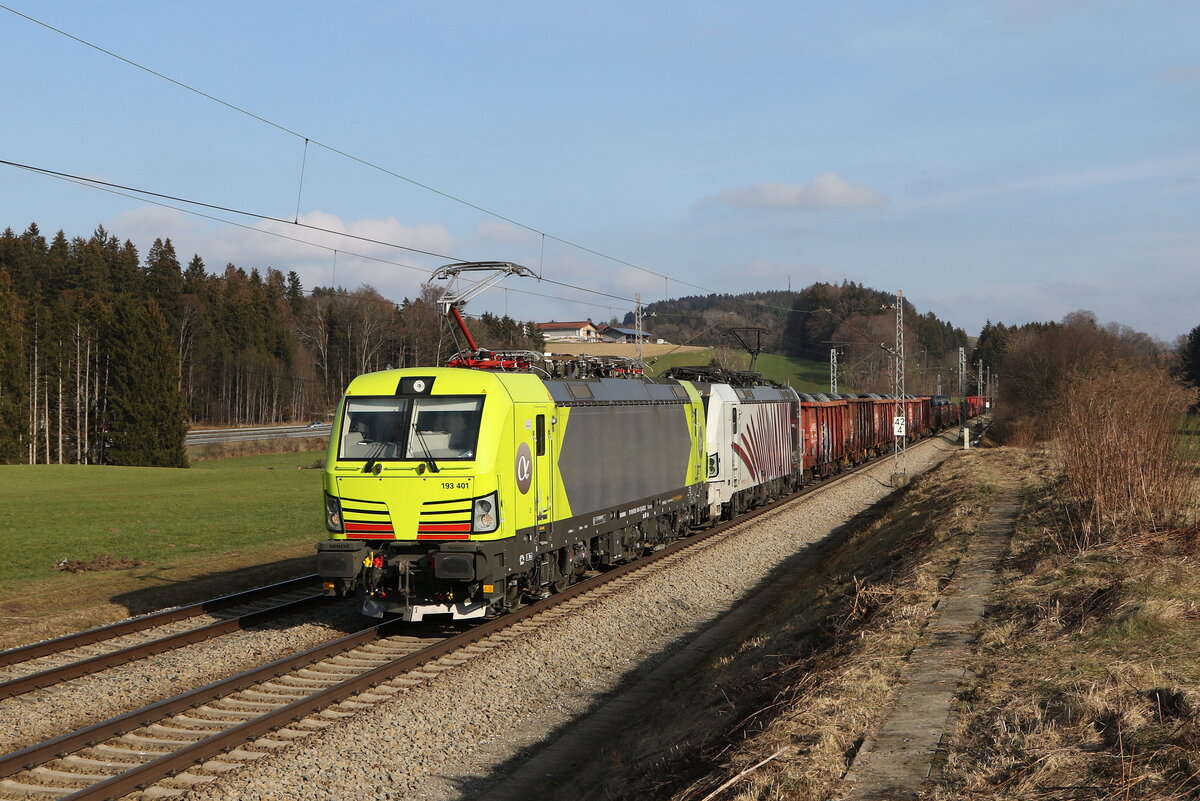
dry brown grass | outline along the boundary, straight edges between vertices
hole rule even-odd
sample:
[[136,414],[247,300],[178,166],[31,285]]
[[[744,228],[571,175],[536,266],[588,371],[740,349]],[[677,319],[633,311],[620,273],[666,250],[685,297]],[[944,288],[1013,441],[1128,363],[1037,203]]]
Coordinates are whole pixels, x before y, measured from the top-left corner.
[[314,452],[316,459],[320,457],[328,442],[328,433],[323,433],[312,437],[287,438],[283,437],[221,443],[209,443],[191,446],[186,449],[189,462],[195,462],[239,456],[249,456],[275,453]]
[[[629,729],[554,797],[562,799],[674,799],[680,801],[755,799],[819,800],[830,797],[865,737],[880,721],[903,674],[908,657],[934,613],[933,604],[952,577],[959,559],[1000,484],[1017,471],[1010,467],[990,473],[981,452],[975,451],[914,482],[902,499],[879,511],[884,516],[857,532],[850,546],[815,575],[799,579],[793,593],[769,616],[716,656],[660,703],[629,722]],[[1028,458],[1020,452],[1006,451],[1000,455],[1014,466]]]
[[1195,564],[1196,527],[1143,531],[1119,537],[1070,539],[1063,533],[1079,519],[1066,520],[1065,482],[1049,482],[1030,503],[1034,511],[1023,519],[1002,574],[1003,584],[981,631],[973,685],[961,696],[962,710],[943,773],[932,796],[939,799],[1167,799],[1200,798],[1200,594],[1200,565]]
[[1076,518],[1069,521],[1061,546],[1084,550],[1112,537],[1137,532],[1159,532],[1183,525],[1190,512],[1194,446],[1190,438],[1181,438],[1177,433],[1196,392],[1184,388],[1159,369],[1118,364],[1072,375],[1070,401],[1064,404],[1059,442],[1067,492]]

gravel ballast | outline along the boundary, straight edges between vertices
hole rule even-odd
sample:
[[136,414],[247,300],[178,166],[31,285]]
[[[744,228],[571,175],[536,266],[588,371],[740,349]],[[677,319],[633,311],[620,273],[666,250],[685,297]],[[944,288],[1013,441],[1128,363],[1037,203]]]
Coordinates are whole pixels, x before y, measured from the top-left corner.
[[[7,753],[103,720],[313,646],[370,624],[359,615],[359,605],[348,600],[284,617],[269,623],[142,659],[30,693],[0,700],[0,752]],[[180,630],[216,620],[204,615],[155,631]],[[122,638],[121,645],[127,640],[145,641],[146,634]],[[22,675],[18,665],[11,674]],[[51,657],[38,662],[52,663]]]
[[[746,524],[740,536],[720,542],[640,581],[626,592],[607,597],[570,616],[562,616],[418,686],[400,685],[392,700],[366,708],[307,737],[290,742],[247,768],[232,771],[189,792],[187,799],[328,799],[357,798],[441,801],[477,795],[500,766],[545,741],[605,695],[619,689],[636,668],[663,659],[691,635],[728,611],[790,555],[823,537],[890,493],[893,461],[887,457],[850,479]],[[909,475],[925,472],[958,450],[949,436],[910,446],[905,463]]]

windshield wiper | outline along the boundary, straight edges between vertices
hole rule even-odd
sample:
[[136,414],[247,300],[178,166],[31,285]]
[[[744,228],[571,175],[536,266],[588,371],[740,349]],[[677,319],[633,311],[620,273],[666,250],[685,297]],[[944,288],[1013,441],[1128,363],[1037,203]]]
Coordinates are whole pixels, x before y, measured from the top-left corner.
[[[363,472],[368,473],[372,471],[379,457],[388,443],[385,439],[384,441],[375,442],[376,446],[369,456],[367,461],[364,466]],[[365,439],[359,442],[359,445],[369,444],[374,441]]]
[[439,469],[431,454],[432,453],[425,442],[422,431],[414,426],[413,431],[416,435],[419,442],[424,453],[426,463],[427,463],[431,472],[438,473]]

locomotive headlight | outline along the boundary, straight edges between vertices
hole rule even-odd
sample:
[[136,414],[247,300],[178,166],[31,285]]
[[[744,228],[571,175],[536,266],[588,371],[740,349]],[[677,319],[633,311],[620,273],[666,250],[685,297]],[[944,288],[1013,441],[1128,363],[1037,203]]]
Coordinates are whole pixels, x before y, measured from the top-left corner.
[[498,524],[498,514],[496,508],[497,503],[496,492],[489,495],[475,500],[473,508],[472,530],[477,533],[485,533],[495,531]]
[[332,532],[343,532],[344,530],[340,507],[340,502],[338,498],[329,494],[325,492],[326,520],[327,529]]

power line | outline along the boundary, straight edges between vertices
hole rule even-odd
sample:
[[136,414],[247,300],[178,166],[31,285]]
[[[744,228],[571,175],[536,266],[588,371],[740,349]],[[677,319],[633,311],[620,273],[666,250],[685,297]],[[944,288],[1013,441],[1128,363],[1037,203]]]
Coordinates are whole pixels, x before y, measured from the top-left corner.
[[[37,25],[151,75],[303,141],[305,161],[310,144],[490,216],[539,235],[544,240],[549,239],[621,265],[680,284],[716,294],[714,289],[674,277],[610,255],[598,250],[547,232],[397,172],[306,135],[295,130],[156,70],[1,3],[0,8]],[[296,220],[290,221],[267,215],[262,215],[200,203],[201,206],[310,228],[384,246],[395,247],[417,253],[462,261],[435,253],[328,230],[298,222],[299,196],[298,191]],[[635,300],[550,280],[558,285],[634,304]],[[730,296],[737,302],[759,307],[791,312],[795,310],[756,301]],[[131,189],[137,192],[192,203],[196,202],[139,190]],[[303,166],[300,188],[303,189]],[[587,304],[602,308],[601,304]]]
[[[459,257],[420,249],[277,217],[110,182],[7,160],[0,158],[0,164],[5,165],[160,206],[225,224],[285,239],[306,245],[429,274],[429,269],[335,248],[243,224],[162,202],[166,200],[281,224],[429,256],[453,262],[466,260]],[[634,304],[633,299],[539,276],[539,281],[582,292]],[[542,294],[510,287],[513,292],[603,308],[611,308],[606,305]]]
[[397,172],[301,133],[121,55],[0,3],[0,8],[53,32],[202,97],[304,141],[306,154],[308,144],[313,145],[442,197],[549,239],[622,265],[684,285],[711,292],[711,288],[685,281],[607,254],[595,249],[549,233]]
[[1,159],[0,164],[81,183],[121,190],[146,196],[153,197],[258,219],[336,235],[355,240],[403,250],[453,261],[462,261],[457,257],[344,232],[340,232],[318,226],[287,220],[276,216],[229,207],[114,183]]

